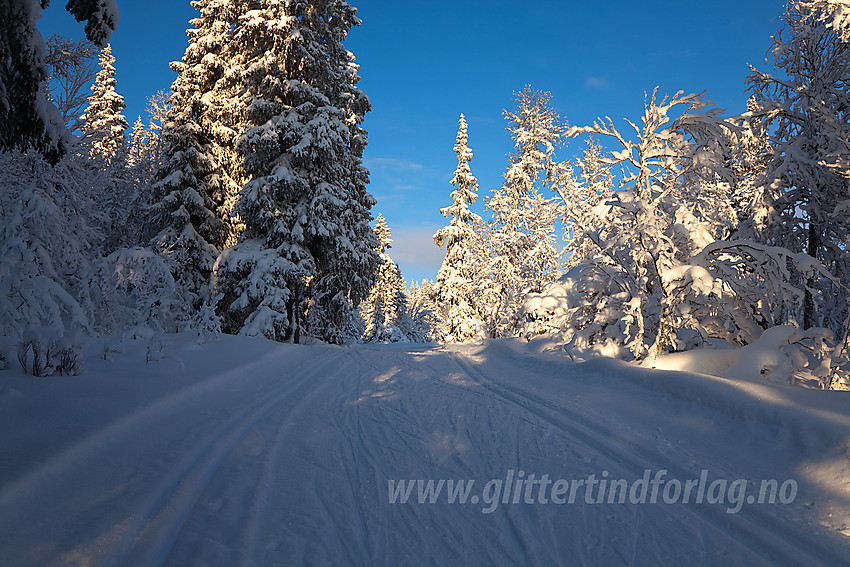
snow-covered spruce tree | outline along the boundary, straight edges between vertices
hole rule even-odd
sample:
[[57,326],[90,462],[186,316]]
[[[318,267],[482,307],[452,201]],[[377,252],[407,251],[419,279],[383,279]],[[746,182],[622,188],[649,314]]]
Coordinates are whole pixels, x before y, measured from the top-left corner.
[[386,252],[391,246],[392,241],[390,231],[383,216],[378,214],[374,231],[379,243],[378,250],[380,261],[377,278],[368,297],[361,306],[365,327],[363,337],[365,342],[396,342],[408,340],[407,332],[410,326],[404,282],[398,266]]
[[390,233],[383,216],[379,214],[376,220],[375,231],[379,244],[378,250],[381,262],[378,275],[368,298],[361,303],[360,310],[363,321],[363,341],[368,342],[385,342],[387,338],[384,319],[384,295],[382,291],[382,271],[384,259],[384,250],[391,244]]
[[[47,3],[45,0],[17,0],[3,4],[3,15],[0,21],[0,151],[35,149],[54,164],[70,147],[71,137],[56,107],[48,101],[46,90],[47,72],[43,39],[35,25]],[[118,14],[114,0],[70,0],[66,8],[73,13],[78,21],[87,20],[86,36],[98,46],[105,46],[117,24]]]
[[344,340],[344,330],[354,307],[368,296],[378,267],[377,240],[370,226],[370,210],[375,201],[366,190],[368,174],[361,162],[367,135],[360,125],[369,106],[368,100],[357,87],[357,67],[342,43],[351,27],[360,23],[353,8],[344,1],[261,0],[238,20],[233,40],[244,90],[239,100],[245,102],[244,128],[235,145],[247,183],[240,194],[237,210],[245,227],[237,245],[225,251],[216,264],[215,287],[225,332],[259,335],[282,341],[298,341],[302,330],[313,337],[336,344]]
[[153,117],[149,115],[150,121],[146,126],[139,116],[130,134],[125,159],[125,169],[115,173],[116,183],[125,189],[116,195],[118,207],[122,209],[115,217],[118,224],[112,233],[119,245],[112,248],[111,252],[123,247],[149,246],[151,222],[150,208],[154,196],[152,186],[156,180],[156,175],[163,163],[163,158],[158,125],[153,122]]
[[[308,32],[321,49],[313,55],[317,73],[307,82],[321,91],[338,111],[337,115],[346,126],[341,151],[334,159],[337,163],[318,178],[334,181],[330,184],[319,181],[315,186],[312,199],[316,207],[310,211],[312,217],[308,230],[312,253],[317,262],[318,275],[310,287],[312,301],[307,320],[307,329],[312,335],[334,344],[343,340],[342,330],[351,313],[368,294],[374,281],[374,272],[378,259],[375,250],[375,236],[370,225],[372,218],[370,210],[377,202],[368,191],[369,173],[362,163],[362,157],[367,141],[367,133],[362,125],[366,113],[371,110],[369,99],[357,85],[360,79],[354,55],[344,47],[344,41],[351,27],[361,24],[355,9],[344,0],[304,2],[304,13],[309,16],[310,26],[301,33]],[[320,122],[315,126],[320,129],[310,137],[317,139],[324,128]],[[319,160],[315,163],[327,169],[329,165]]]
[[481,261],[477,244],[482,219],[468,208],[477,200],[477,179],[472,175],[470,165],[473,154],[468,145],[467,123],[461,113],[454,151],[457,155],[458,164],[451,182],[454,189],[451,194],[452,204],[439,212],[450,221],[449,225],[440,229],[434,236],[434,241],[441,249],[445,247],[446,254],[437,276],[437,288],[438,300],[444,311],[443,322],[446,328],[444,341],[462,343],[472,339],[482,331],[483,321],[476,304],[476,296],[480,282],[474,281],[475,265]]
[[134,124],[129,137],[127,157],[127,166],[130,168],[140,168],[148,161],[149,153],[147,150],[151,141],[150,132],[145,125],[140,115]]
[[166,103],[152,100],[151,109],[160,116],[161,131],[156,140],[156,152],[162,156],[155,178],[145,239],[167,262],[183,298],[180,319],[190,320],[209,296],[210,279],[215,262],[223,248],[232,244],[238,235],[239,224],[232,214],[240,184],[233,178],[233,147],[220,147],[220,130],[234,131],[236,125],[219,123],[221,102],[211,95],[229,67],[232,55],[232,27],[238,13],[233,0],[197,0],[192,4],[201,14],[190,23],[195,27],[188,30],[189,44],[182,60],[171,65],[178,74]]
[[107,45],[101,52],[99,60],[100,69],[91,88],[93,95],[89,97],[87,110],[83,118],[82,132],[91,157],[104,160],[108,164],[123,160],[126,149],[125,133],[128,128],[128,123],[122,113],[126,106],[124,99],[116,90],[115,67],[115,59],[112,53],[111,46]]
[[[162,172],[166,158],[172,156],[165,156],[162,135],[162,126],[170,112],[170,92],[163,90],[148,98],[148,103],[145,110],[148,120],[146,125],[140,116],[137,120],[130,135],[127,159],[127,166],[131,176],[137,183],[151,185],[157,181],[156,175]],[[149,189],[145,194],[145,205],[151,205],[154,197]]]
[[555,223],[557,219],[557,208],[553,200],[543,197],[541,190],[551,182],[554,165],[554,152],[563,137],[564,129],[549,105],[551,95],[526,88],[515,96],[518,106],[516,112],[505,111],[509,131],[515,143],[510,165],[504,176],[505,180],[501,188],[493,192],[486,205],[492,212],[491,228],[494,263],[491,268],[498,293],[497,306],[490,312],[495,315],[489,323],[491,337],[512,336],[517,332],[518,313],[527,292],[539,292],[559,275],[559,254],[555,247]]
[[[86,21],[85,32],[88,39],[98,46],[105,46],[110,40],[112,31],[116,29],[119,18],[117,0],[68,0],[66,8],[75,18],[77,22]],[[47,1],[42,3],[46,5]]]
[[[806,308],[801,325],[807,329],[813,326],[826,326],[838,332],[847,317],[848,287],[850,283],[850,255],[847,250],[847,233],[850,228],[850,196],[847,191],[850,174],[850,109],[850,45],[841,39],[824,11],[810,2],[790,2],[783,17],[784,25],[772,39],[776,66],[784,73],[781,78],[754,70],[747,80],[759,108],[757,115],[768,124],[772,153],[759,181],[755,216],[749,225],[756,239],[767,244],[787,247],[796,252],[804,252],[821,262],[842,284],[838,286],[828,279],[820,278],[806,282]],[[827,301],[820,313],[814,309],[819,296]]]

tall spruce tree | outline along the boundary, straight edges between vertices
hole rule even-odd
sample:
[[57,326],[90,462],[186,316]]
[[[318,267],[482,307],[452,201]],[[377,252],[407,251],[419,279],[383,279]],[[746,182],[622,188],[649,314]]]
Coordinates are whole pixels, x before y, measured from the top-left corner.
[[89,97],[82,130],[91,156],[102,159],[109,163],[121,158],[126,150],[125,132],[128,128],[128,123],[122,113],[126,106],[123,96],[117,93],[115,74],[115,59],[112,53],[111,46],[107,45],[101,52],[99,60],[100,69],[91,88],[93,94]]
[[231,147],[221,145],[227,143],[221,134],[222,130],[233,132],[239,125],[223,122],[221,108],[212,94],[225,74],[232,52],[232,27],[238,12],[234,0],[197,0],[191,3],[201,14],[190,22],[193,28],[188,30],[189,44],[182,60],[171,64],[178,75],[161,118],[162,126],[159,143],[164,160],[156,176],[146,239],[167,262],[184,297],[184,318],[191,317],[208,297],[210,277],[219,252],[235,240],[239,226],[232,214],[239,186],[232,176],[232,134],[229,138]]
[[127,164],[128,168],[138,168],[149,161],[147,155],[147,148],[150,143],[150,132],[146,127],[140,115],[133,126],[130,136],[128,145]]
[[369,223],[374,200],[366,190],[369,175],[361,163],[367,135],[360,125],[370,104],[356,84],[359,79],[352,55],[342,45],[351,27],[359,24],[355,9],[343,0],[261,0],[239,18],[235,28],[234,47],[240,58],[233,70],[243,88],[234,103],[244,105],[243,130],[235,145],[246,183],[236,208],[245,227],[237,245],[223,253],[216,267],[216,292],[221,294],[219,305],[225,332],[261,334],[278,341],[298,341],[302,330],[317,338],[334,343],[342,342],[351,311],[367,296],[373,284],[378,263],[377,242]]
[[477,179],[472,175],[470,165],[473,154],[468,145],[467,123],[461,113],[454,151],[457,155],[458,164],[450,184],[455,188],[451,195],[453,203],[439,212],[451,221],[449,225],[439,230],[434,236],[435,243],[446,250],[446,255],[437,275],[437,294],[444,311],[445,341],[450,342],[467,342],[482,330],[483,322],[476,305],[476,296],[480,282],[475,281],[476,265],[481,262],[479,241],[482,218],[468,209],[476,200]]

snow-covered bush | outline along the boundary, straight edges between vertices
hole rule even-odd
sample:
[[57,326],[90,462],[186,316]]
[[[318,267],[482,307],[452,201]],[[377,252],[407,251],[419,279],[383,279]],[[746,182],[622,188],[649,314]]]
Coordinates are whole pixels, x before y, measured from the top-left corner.
[[836,369],[839,365],[832,342],[833,334],[824,328],[804,330],[788,325],[779,325],[766,330],[750,344],[739,348],[702,348],[664,355],[656,359],[644,361],[644,366],[661,369],[703,373],[744,381],[765,381],[782,384],[790,384],[819,389],[839,389],[841,385],[841,376],[836,377]]
[[9,368],[12,366],[15,355],[15,345],[11,338],[9,337],[0,336],[0,370],[4,370]]
[[[793,325],[776,324],[764,329],[755,320],[764,323],[771,306],[767,303],[747,304],[739,297],[735,297],[724,283],[699,266],[684,266],[671,274],[681,285],[683,296],[676,317],[687,326],[677,327],[674,339],[678,352],[647,358],[643,363],[652,367],[708,373],[737,379],[762,380],[826,389],[846,389],[850,384],[848,359],[835,347],[833,332],[823,328],[801,329]],[[590,266],[577,266],[540,294],[530,294],[523,308],[526,338],[530,341],[541,334],[556,338],[568,355],[579,361],[601,356],[631,360],[631,353],[625,346],[635,331],[634,325],[638,320],[627,295],[617,291],[610,280]],[[729,326],[738,330],[736,336],[726,330]],[[761,306],[766,310],[764,314],[758,311]],[[797,306],[799,314],[802,305],[801,301]],[[735,287],[741,289],[740,280]]]
[[96,249],[94,245],[99,235],[88,222],[94,208],[85,194],[80,191],[80,170],[66,161],[53,168],[36,153],[0,152],[0,169],[4,174],[0,184],[0,327],[0,334],[20,339],[28,326],[48,327],[60,334],[74,330],[91,331],[92,302],[89,296],[91,273],[91,258]]
[[156,331],[176,331],[175,306],[177,300],[174,281],[168,267],[157,254],[147,248],[120,249],[98,262],[97,269],[98,288],[106,320],[98,325],[105,330],[121,330],[147,326]]
[[[653,309],[663,314],[659,331],[668,346],[665,351],[679,351],[720,344],[744,346],[759,338],[764,330],[780,325],[800,326],[803,317],[805,292],[800,283],[810,280],[814,274],[830,277],[810,256],[748,241],[717,241],[710,244],[688,261],[671,267],[662,273],[665,295],[655,303],[643,303],[643,309]],[[602,355],[628,359],[634,358],[633,341],[643,331],[640,327],[646,315],[641,309],[641,304],[606,269],[606,264],[597,262],[575,267],[540,294],[530,294],[523,308],[524,336],[529,340],[541,334],[555,334],[566,343],[566,349],[574,356]]]
[[205,301],[198,313],[193,324],[193,326],[197,334],[199,343],[209,342],[218,340],[222,332],[222,318],[216,313],[215,308],[216,303],[222,298],[218,296]]
[[421,284],[413,282],[407,292],[407,299],[410,327],[409,334],[412,342],[440,342],[445,338],[445,333],[438,304],[437,286],[433,281],[423,280]]
[[598,265],[580,265],[572,268],[557,281],[549,285],[540,293],[529,293],[520,313],[522,322],[521,330],[527,341],[544,334],[553,335],[564,343],[564,348],[573,358],[584,359],[596,356],[603,356],[627,359],[632,358],[627,346],[636,337],[643,316],[635,311],[637,304],[626,291],[619,287],[616,281]]
[[[163,262],[149,251],[141,249],[111,251],[122,239],[113,232],[114,224],[120,224],[128,204],[119,197],[132,193],[135,186],[125,180],[112,179],[94,163],[80,156],[68,155],[53,167],[36,153],[0,153],[0,170],[5,173],[0,185],[0,338],[17,346],[28,370],[38,373],[76,373],[79,369],[75,362],[78,341],[68,339],[81,334],[110,333],[141,325],[173,331],[174,283]],[[30,329],[50,329],[35,334]]]

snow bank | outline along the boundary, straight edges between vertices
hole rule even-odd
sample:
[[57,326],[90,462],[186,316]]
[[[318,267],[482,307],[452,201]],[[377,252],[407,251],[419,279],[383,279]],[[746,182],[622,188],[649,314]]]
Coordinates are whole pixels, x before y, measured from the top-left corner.
[[829,336],[829,332],[821,328],[804,331],[788,325],[769,328],[753,343],[737,349],[696,349],[691,351],[668,354],[645,360],[641,365],[650,368],[698,373],[738,380],[799,385],[818,388],[828,388],[832,375],[830,354],[824,342]]

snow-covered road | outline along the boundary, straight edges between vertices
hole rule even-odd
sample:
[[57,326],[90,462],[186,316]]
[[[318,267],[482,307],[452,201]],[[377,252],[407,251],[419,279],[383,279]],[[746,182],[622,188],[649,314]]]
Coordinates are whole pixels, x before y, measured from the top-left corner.
[[[0,565],[524,565],[850,565],[850,394],[735,382],[702,376],[637,369],[608,360],[577,365],[555,355],[537,355],[509,340],[465,347],[367,346],[348,347],[276,345],[259,340],[224,337],[221,343],[201,347],[187,342],[169,348],[173,358],[145,365],[133,349],[110,363],[88,359],[89,372],[82,377],[36,380],[11,371],[0,372],[0,430],[4,449],[0,465]],[[756,503],[761,482],[773,479],[794,502]],[[631,493],[622,504],[597,482],[625,480]],[[704,474],[706,483],[693,489],[687,505],[676,491]],[[468,493],[450,494],[448,481],[463,481]],[[652,487],[640,479],[659,479],[655,504],[650,502]],[[418,498],[430,481],[439,494]]]

